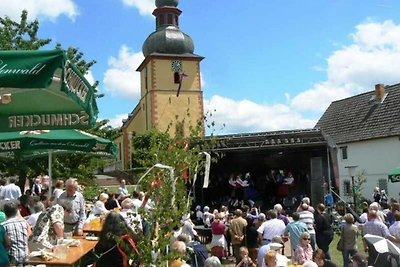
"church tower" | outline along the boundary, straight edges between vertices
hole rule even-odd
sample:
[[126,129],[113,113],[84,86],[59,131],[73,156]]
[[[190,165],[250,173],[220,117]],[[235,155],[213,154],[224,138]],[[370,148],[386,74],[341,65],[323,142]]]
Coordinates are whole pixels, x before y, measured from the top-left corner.
[[156,9],[152,12],[156,19],[156,30],[148,36],[143,45],[142,50],[145,58],[137,70],[141,75],[141,99],[139,103],[128,119],[124,124],[129,123],[131,132],[141,133],[154,128],[164,131],[169,127],[169,133],[174,136],[177,128],[175,123],[184,121],[183,129],[185,135],[189,135],[189,126],[195,126],[199,121],[203,122],[203,98],[200,79],[200,61],[204,58],[194,54],[194,45],[191,37],[181,31],[179,25],[179,17],[182,11],[177,8],[179,0],[156,0]]
[[[194,54],[194,43],[190,36],[181,31],[179,25],[179,17],[182,11],[177,8],[179,0],[155,0],[156,8],[153,12],[156,24],[156,30],[148,36],[143,45],[142,50],[145,58],[138,68],[141,78],[141,99],[127,119],[123,120],[122,135],[113,141],[119,145],[120,154],[118,160],[124,168],[129,168],[131,152],[131,139],[133,134],[140,134],[154,128],[163,131],[168,129],[172,137],[177,133],[177,129],[182,129],[185,136],[189,135],[190,126],[196,127],[200,121],[202,128],[204,115],[203,106],[203,96],[201,88],[200,63],[203,57]],[[185,122],[181,127],[177,127],[177,123]],[[200,130],[204,135],[204,129]]]

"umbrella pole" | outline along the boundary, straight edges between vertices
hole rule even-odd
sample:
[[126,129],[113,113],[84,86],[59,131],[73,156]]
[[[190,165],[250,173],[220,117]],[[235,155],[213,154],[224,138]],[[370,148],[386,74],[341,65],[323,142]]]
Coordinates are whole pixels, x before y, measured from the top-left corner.
[[52,152],[54,151],[50,150],[48,152],[48,167],[49,183],[49,198],[51,198],[52,194]]

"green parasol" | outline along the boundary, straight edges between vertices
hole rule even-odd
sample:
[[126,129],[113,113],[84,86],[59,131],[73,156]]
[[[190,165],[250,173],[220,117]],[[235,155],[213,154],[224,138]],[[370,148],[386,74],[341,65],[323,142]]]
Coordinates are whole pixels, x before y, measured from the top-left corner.
[[388,178],[392,183],[399,182],[400,182],[400,167],[396,167],[398,168],[391,169],[388,174]]
[[68,60],[64,50],[38,51],[15,50],[17,51],[0,51],[0,132],[36,129],[87,129],[93,127],[96,121],[98,112],[94,90],[75,65]]
[[9,158],[20,157],[21,159],[48,155],[49,161],[49,176],[52,177],[52,153],[64,153],[68,151],[87,153],[92,153],[100,155],[111,156],[115,157],[117,153],[117,149],[115,145],[112,141],[90,134],[80,130],[70,129],[66,129],[64,130],[40,130],[13,132],[4,132],[0,133],[0,157]]

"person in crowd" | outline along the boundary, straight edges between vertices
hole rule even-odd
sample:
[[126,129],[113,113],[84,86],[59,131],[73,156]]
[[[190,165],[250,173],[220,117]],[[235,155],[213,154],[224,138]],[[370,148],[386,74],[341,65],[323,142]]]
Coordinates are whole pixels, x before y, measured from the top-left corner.
[[259,216],[256,223],[257,227],[261,226],[266,220],[266,214],[261,212],[260,214],[259,212]]
[[[119,246],[117,242],[117,238],[121,238],[132,234],[129,227],[122,216],[116,212],[112,211],[106,216],[103,227],[99,235],[99,240],[97,244],[94,249],[94,251],[99,257],[96,261],[96,267],[108,267],[113,266],[117,267],[128,266],[128,258],[123,256],[119,251],[119,248],[123,250],[127,249],[128,244],[121,244],[125,239],[119,241],[120,246]],[[137,252],[137,247],[132,248]],[[125,254],[128,255],[129,254],[126,250]]]
[[307,261],[312,261],[313,255],[313,250],[310,244],[311,236],[309,232],[305,232],[301,234],[300,238],[300,242],[296,248],[295,251],[294,259],[300,264],[302,264]]
[[341,232],[341,237],[343,244],[343,249],[342,253],[343,259],[343,266],[347,267],[350,265],[351,259],[357,252],[358,248],[357,247],[358,227],[354,224],[354,220],[355,222],[353,215],[349,213],[348,213],[344,215],[345,224],[342,229]]
[[394,215],[396,212],[400,212],[400,203],[396,202],[393,202],[391,206],[391,210],[388,212],[386,217],[389,224],[389,225],[393,225],[395,222],[396,221]]
[[234,218],[230,221],[230,225],[229,230],[231,238],[231,242],[233,247],[233,252],[236,260],[236,264],[238,264],[241,260],[240,252],[240,248],[244,239],[245,235],[245,228],[247,225],[247,221],[241,216],[243,215],[242,210],[236,208]]
[[277,259],[276,254],[277,254],[275,250],[269,250],[269,251],[265,253],[264,260],[265,266],[268,267],[277,267]]
[[34,184],[32,186],[31,194],[34,196],[41,196],[42,194],[42,190],[41,177],[39,176],[34,179]]
[[30,215],[31,213],[29,209],[29,205],[28,205],[30,200],[30,196],[26,195],[22,195],[19,199],[19,204],[18,206],[19,212],[22,217],[26,217]]
[[315,223],[316,241],[318,248],[320,248],[325,254],[325,258],[329,260],[331,259],[329,251],[329,246],[333,239],[334,235],[334,233],[332,227],[333,219],[331,214],[326,213],[325,206],[325,205],[321,203],[317,205],[317,209],[315,213]]
[[98,216],[107,214],[109,211],[106,209],[105,204],[109,197],[108,194],[104,193],[101,193],[98,198],[98,199],[95,203],[91,211],[89,216],[94,217],[98,217]]
[[257,258],[257,267],[266,267],[266,265],[264,259],[265,254],[272,249],[270,245],[272,244],[272,245],[276,247],[278,245],[276,244],[281,244],[280,248],[284,247],[283,246],[283,242],[281,236],[275,236],[274,238],[273,236],[271,243],[267,244],[268,245],[263,245],[259,248]]
[[373,191],[373,198],[374,202],[375,202],[379,203],[381,199],[380,191],[379,187],[375,187]]
[[224,235],[225,231],[225,225],[221,217],[221,214],[217,214],[217,215],[211,225],[212,236],[211,245],[211,255],[216,256],[220,259],[222,259],[222,257],[226,256],[227,247],[227,243]]
[[0,193],[0,198],[6,200],[16,200],[20,198],[22,194],[21,191],[20,187],[15,184],[17,181],[18,180],[14,177],[10,177],[9,180],[9,184],[8,184],[4,186],[3,187]]
[[289,238],[291,246],[291,255],[294,255],[294,252],[296,248],[300,242],[300,238],[301,234],[308,231],[307,225],[303,222],[299,221],[299,214],[295,211],[292,215],[292,217],[293,221],[288,224],[285,229],[284,236],[289,236]]
[[210,208],[207,206],[206,205],[203,209],[203,223],[205,227],[210,227],[212,222],[214,219],[214,214],[212,213],[210,213]]
[[245,240],[245,245],[248,249],[249,253],[249,257],[251,258],[253,262],[256,262],[259,243],[258,240],[258,234],[257,230],[258,228],[254,223],[254,219],[250,217],[247,217],[246,220],[247,222]]
[[75,234],[80,236],[83,235],[83,225],[85,221],[86,217],[85,210],[85,201],[82,194],[77,191],[78,187],[78,184],[76,180],[70,177],[65,183],[67,189],[60,196],[57,203],[64,207],[64,232],[74,232]]
[[[368,219],[368,214],[369,206],[368,202],[364,201],[362,204],[362,214],[360,216],[361,223],[364,224]],[[357,224],[359,224],[358,222]]]
[[121,208],[120,214],[124,219],[130,228],[132,229],[133,233],[138,234],[143,232],[142,220],[140,214],[134,211],[133,210],[134,205],[132,199],[128,197],[124,199],[121,203]]
[[41,180],[42,194],[44,194],[48,192],[50,184],[50,179],[49,175],[43,175],[42,177],[41,175]]
[[267,216],[268,220],[263,223],[257,230],[259,234],[259,239],[262,240],[262,244],[265,245],[271,242],[272,238],[275,236],[282,236],[284,233],[286,227],[284,222],[281,220],[277,218],[277,214],[274,210],[270,210],[267,212]]
[[242,246],[241,248],[240,246],[240,254],[241,260],[234,266],[237,267],[256,267],[256,265],[251,258],[250,256],[249,258],[249,252],[247,248],[247,247]]
[[5,229],[3,225],[0,225],[0,266],[10,266],[9,258],[8,254],[8,250],[11,246],[11,241],[8,235],[7,234]]
[[118,192],[119,196],[118,199],[121,200],[122,200],[127,197],[130,197],[128,190],[126,186],[126,180],[124,179],[123,178],[120,182],[120,187],[119,185]]
[[314,262],[320,267],[338,267],[337,265],[330,260],[325,258],[325,253],[323,250],[319,249],[318,248],[314,254]]
[[62,180],[57,180],[54,186],[55,188],[53,192],[53,195],[54,197],[56,203],[59,197],[64,191],[64,181]]
[[283,221],[285,224],[286,226],[289,222],[289,219],[287,217],[284,213],[282,205],[278,203],[274,205],[274,209],[277,214],[277,218]]
[[18,207],[16,203],[12,201],[7,201],[4,205],[4,213],[6,214],[7,220],[2,224],[5,229],[6,233],[9,237],[11,241],[11,245],[8,251],[10,258],[10,263],[17,265],[24,265],[28,254],[28,237],[31,233],[31,229],[26,221],[18,215]]
[[[363,236],[367,234],[370,234],[380,236],[385,238],[392,239],[389,230],[385,224],[378,218],[378,212],[374,209],[370,209],[369,214],[369,220],[364,224],[363,231]],[[369,243],[364,240],[364,247],[367,252],[368,250],[368,264],[372,266],[375,262],[377,258],[378,254],[373,245]]]
[[47,248],[52,248],[56,245],[58,240],[63,238],[64,230],[64,211],[63,207],[57,204],[52,205],[53,199],[49,199],[45,201],[46,210],[41,213],[33,230],[32,234],[29,238],[29,243],[32,250]]
[[186,234],[188,236],[189,240],[189,242],[194,240],[198,239],[198,235],[195,229],[194,228],[195,225],[193,223],[190,218],[190,214],[185,214],[187,215],[183,215],[181,221],[183,225],[182,226],[182,234]]
[[174,241],[171,246],[171,251],[173,251],[177,252],[178,256],[179,257],[175,259],[171,261],[172,262],[168,265],[171,267],[190,267],[190,265],[186,264],[185,260],[183,259],[186,254],[186,246],[184,242],[182,241],[177,241],[179,240],[175,241]]
[[317,263],[316,263],[313,261],[307,261],[301,266],[306,267],[318,267]]
[[108,193],[109,197],[105,204],[106,209],[110,211],[111,210],[118,209],[122,208],[121,207],[116,197],[116,194],[112,193],[110,193],[109,195]]
[[227,206],[223,205],[222,204],[220,211],[221,220],[225,221],[224,222],[226,221],[229,214],[229,211]]
[[212,257],[209,257],[205,260],[204,267],[221,267],[221,262],[218,257],[214,256],[210,256]]
[[297,209],[296,211],[299,212],[303,210],[302,206],[303,204],[307,204],[309,206],[308,211],[312,212],[313,214],[315,211],[313,207],[312,207],[310,203],[311,203],[310,198],[308,197],[304,197],[300,203],[300,204]]
[[394,240],[393,240],[398,247],[400,247],[400,211],[395,211],[393,216],[395,220],[395,221],[389,228],[389,233],[396,239]]
[[27,220],[27,221],[32,228],[32,230],[35,226],[37,222],[38,218],[43,211],[44,211],[45,207],[42,201],[38,201],[34,206],[34,210],[35,212],[28,217]]
[[310,243],[313,250],[315,249],[315,245],[316,243],[314,223],[315,223],[314,216],[314,209],[310,209],[313,207],[310,207],[305,201],[302,205],[301,203],[299,214],[299,221],[304,222],[307,226],[308,232],[310,235],[311,239],[311,243]]
[[203,212],[201,210],[201,206],[199,205],[197,205],[195,209],[195,224],[198,225],[202,225],[203,223]]
[[388,204],[388,197],[384,189],[383,188],[380,192],[380,202],[379,202],[381,205],[386,204]]

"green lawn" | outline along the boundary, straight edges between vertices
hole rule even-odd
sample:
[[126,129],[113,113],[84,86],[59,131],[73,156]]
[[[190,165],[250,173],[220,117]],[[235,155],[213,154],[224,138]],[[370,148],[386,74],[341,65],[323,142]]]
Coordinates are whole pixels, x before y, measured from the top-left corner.
[[[339,267],[344,265],[343,264],[342,253],[336,249],[337,244],[339,239],[339,235],[335,234],[334,239],[331,244],[330,247],[330,254],[333,262],[337,264]],[[365,255],[361,236],[360,235],[357,241],[358,246],[358,250],[359,252],[364,254]]]

